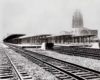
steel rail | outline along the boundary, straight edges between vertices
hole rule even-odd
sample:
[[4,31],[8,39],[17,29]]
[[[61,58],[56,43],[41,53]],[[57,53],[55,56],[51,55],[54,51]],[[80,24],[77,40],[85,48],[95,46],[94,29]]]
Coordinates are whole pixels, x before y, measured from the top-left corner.
[[[24,54],[25,55],[25,52],[27,55],[35,58],[42,61],[43,62],[47,64],[50,65],[58,69],[59,68],[59,70],[62,70],[64,72],[78,79],[78,80],[86,80],[86,79],[84,79],[84,77],[81,77],[81,76],[76,75],[67,71],[64,71],[63,69],[60,69],[60,68],[54,65],[49,63],[48,60],[47,60],[47,62],[46,62],[46,59],[48,59],[48,58],[51,59],[53,61],[53,60],[57,60],[59,62],[60,61],[64,63],[72,65],[80,69],[80,70],[82,69],[87,71],[91,73],[95,73],[97,75],[97,79],[99,77],[100,80],[100,72],[71,63],[67,62],[57,59],[41,54],[35,52],[29,51],[28,50],[24,50],[15,46],[9,46],[15,50],[17,51]],[[39,58],[39,55],[42,56]],[[88,78],[92,78],[92,77],[88,77]],[[86,76],[85,74],[83,76]],[[43,57],[44,59],[42,59]],[[93,74],[91,74],[92,76]],[[34,55],[34,56],[31,55]],[[30,54],[32,54],[30,55]],[[35,56],[35,57],[34,56]],[[37,58],[36,57],[37,57]],[[41,58],[41,59],[40,59]],[[41,60],[42,59],[42,60]]]
[[24,80],[21,75],[12,61],[9,56],[6,50],[2,47],[2,48],[4,52],[7,56],[11,64],[17,75],[20,80]]
[[[18,47],[14,49],[17,49],[15,50],[19,51],[25,55],[26,52],[27,56],[30,56],[36,59],[40,60],[45,63],[56,68],[57,69],[61,70],[59,71],[63,71],[63,72],[68,74],[78,79],[79,80],[85,80],[85,78],[83,77],[81,77],[69,72],[62,69],[53,65],[54,64],[51,64],[48,62],[42,60],[38,58],[38,55],[43,56],[41,57],[45,56],[46,59],[46,57],[51,58],[51,61],[53,59],[64,62],[68,64],[73,65],[77,67],[81,70],[82,69],[87,70],[93,72],[94,72],[99,75],[100,78],[100,72],[86,68],[78,65],[67,62],[57,59],[47,56],[43,55],[44,54],[35,53],[27,50],[23,51],[22,49],[18,49]],[[30,52],[36,55],[37,55],[37,58],[29,54]],[[85,76],[85,75],[84,74],[84,76]]]

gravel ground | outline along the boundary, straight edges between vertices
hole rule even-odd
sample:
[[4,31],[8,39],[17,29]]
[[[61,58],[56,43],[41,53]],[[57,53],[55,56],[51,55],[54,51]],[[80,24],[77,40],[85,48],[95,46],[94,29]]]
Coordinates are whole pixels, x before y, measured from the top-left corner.
[[33,80],[57,80],[57,78],[50,73],[46,71],[45,70],[34,63],[30,61],[24,57],[10,49],[5,49],[8,51],[11,58],[17,62],[15,63],[17,63],[23,66],[23,68],[27,71],[29,75],[33,77]]
[[47,50],[43,50],[37,49],[27,48],[27,50],[28,50],[40,53],[44,55],[50,56],[61,60],[69,62],[82,66],[92,69],[97,70],[95,71],[100,71],[100,60],[93,59],[81,57],[76,56],[72,56],[63,54],[59,54],[59,53]]
[[[7,67],[11,66],[8,59],[7,55],[3,52],[2,48],[0,46],[0,80],[16,80],[16,78],[15,77],[11,77],[4,79],[1,78],[5,76],[5,78],[8,74],[9,76],[9,71],[7,74],[5,71],[6,68],[6,71],[7,71],[11,70],[12,72],[11,68],[7,68]],[[10,72],[11,74],[12,75],[14,74]],[[3,67],[5,67],[5,68],[4,70]]]

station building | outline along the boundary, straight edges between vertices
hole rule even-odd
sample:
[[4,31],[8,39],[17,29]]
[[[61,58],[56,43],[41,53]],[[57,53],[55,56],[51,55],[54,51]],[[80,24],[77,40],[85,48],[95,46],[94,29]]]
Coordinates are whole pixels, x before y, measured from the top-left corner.
[[49,34],[31,35],[33,36],[24,36],[17,38],[11,39],[10,41],[14,43],[25,44],[42,44],[44,42],[51,43],[51,42],[55,44],[63,44],[70,45],[68,44],[72,45],[70,44],[75,45],[75,44],[78,45],[87,43],[89,44],[93,42],[98,41],[98,30],[92,30],[84,27],[83,17],[80,11],[78,10],[77,9],[73,15],[72,20],[72,30],[69,32],[65,31],[61,31],[60,33],[55,35]]

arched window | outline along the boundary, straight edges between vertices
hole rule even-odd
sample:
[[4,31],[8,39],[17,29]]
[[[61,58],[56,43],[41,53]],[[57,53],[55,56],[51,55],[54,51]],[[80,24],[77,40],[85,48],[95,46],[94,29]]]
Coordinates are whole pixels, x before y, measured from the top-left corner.
[[83,30],[79,33],[82,35],[88,35],[89,34],[88,30]]

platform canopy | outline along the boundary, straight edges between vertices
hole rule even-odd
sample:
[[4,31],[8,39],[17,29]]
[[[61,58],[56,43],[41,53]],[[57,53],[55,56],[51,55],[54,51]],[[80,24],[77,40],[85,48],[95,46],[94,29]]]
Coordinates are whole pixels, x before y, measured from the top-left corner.
[[71,37],[73,35],[53,35],[48,37],[59,37],[66,36],[70,36]]
[[36,37],[47,36],[51,36],[51,34],[40,34],[36,35],[29,35],[23,36],[18,39],[21,39],[25,38]]
[[73,37],[91,37],[96,35],[73,35]]
[[17,38],[25,35],[26,34],[12,34],[8,36],[3,40],[4,42],[9,40]]

